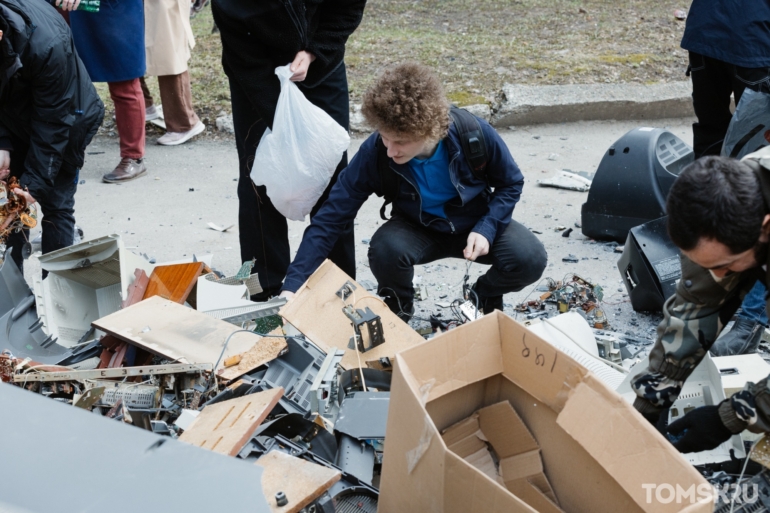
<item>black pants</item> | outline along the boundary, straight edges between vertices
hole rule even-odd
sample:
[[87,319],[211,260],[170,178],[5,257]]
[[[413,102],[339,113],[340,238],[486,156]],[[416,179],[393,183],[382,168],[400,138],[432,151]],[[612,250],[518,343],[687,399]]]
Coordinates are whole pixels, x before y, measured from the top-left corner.
[[[468,233],[455,235],[439,233],[407,220],[402,216],[395,215],[380,227],[372,237],[368,253],[371,270],[378,282],[378,291],[393,312],[411,313],[413,304],[414,292],[413,284],[414,266],[449,257],[463,258],[463,250],[467,244]],[[481,299],[501,296],[506,293],[519,291],[538,280],[546,267],[547,255],[545,248],[535,235],[513,219],[506,229],[491,245],[489,253],[477,259],[478,263],[492,266],[476,283],[474,288]]]
[[[39,211],[42,215],[42,236],[41,249],[44,254],[72,245],[74,238],[75,223],[74,212],[74,196],[78,186],[79,170],[73,165],[64,161],[54,182],[54,186],[45,197],[36,198]],[[29,238],[29,230],[24,230],[8,236],[7,245],[12,248],[12,258],[19,268],[23,269],[22,248]],[[11,156],[12,174],[14,174],[14,162],[19,162],[19,168],[25,160],[20,152],[14,151]],[[44,272],[43,277],[48,273]]]
[[745,68],[737,66],[692,52],[688,55],[690,63],[688,70],[693,84],[693,105],[698,121],[692,125],[695,159],[708,155],[719,155],[732,115],[730,111],[730,95],[734,96],[736,105],[738,104],[745,88],[770,93],[770,68]]
[[[280,291],[288,267],[291,262],[287,220],[273,205],[264,186],[255,186],[250,178],[251,168],[256,149],[267,126],[260,118],[249,99],[256,92],[248,90],[248,86],[231,78],[230,83],[234,128],[239,161],[240,178],[238,184],[240,245],[242,261],[256,260],[253,272],[258,272],[263,292],[251,298],[258,301],[267,299]],[[325,81],[313,88],[306,88],[299,83],[300,88],[310,102],[321,108],[347,130],[349,126],[349,100],[345,65],[341,64]],[[353,223],[349,223],[345,228],[328,257],[348,275],[355,278],[355,243]],[[311,212],[311,219],[326,199],[339,174],[348,164],[346,152],[336,169],[329,185]]]

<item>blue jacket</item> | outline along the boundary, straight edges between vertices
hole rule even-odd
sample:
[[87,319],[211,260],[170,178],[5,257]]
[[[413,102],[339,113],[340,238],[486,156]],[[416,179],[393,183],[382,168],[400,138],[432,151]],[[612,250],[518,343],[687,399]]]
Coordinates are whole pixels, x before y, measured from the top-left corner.
[[770,67],[770,0],[693,0],[688,16],[681,47],[690,51],[735,65],[748,68]]
[[99,12],[74,11],[70,13],[70,24],[77,50],[93,82],[118,82],[143,77],[146,69],[144,11],[142,0],[101,0]]
[[[438,232],[452,234],[466,234],[473,231],[483,235],[492,244],[510,223],[514,207],[521,195],[524,179],[508,148],[494,129],[484,120],[479,119],[486,145],[488,160],[485,174],[492,191],[488,189],[486,182],[475,177],[463,154],[458,132],[453,123],[445,140],[449,155],[449,169],[450,177],[458,192],[459,199],[451,201],[445,205],[446,219],[422,212],[420,192],[408,164],[399,165],[390,160],[390,169],[400,176],[398,193],[393,202],[393,212]],[[379,134],[374,132],[362,145],[347,167],[341,172],[326,201],[313,218],[305,232],[297,254],[287,273],[282,290],[295,292],[319,266],[327,256],[345,225],[353,221],[359,209],[372,193],[382,197],[383,192],[377,163],[376,144]]]

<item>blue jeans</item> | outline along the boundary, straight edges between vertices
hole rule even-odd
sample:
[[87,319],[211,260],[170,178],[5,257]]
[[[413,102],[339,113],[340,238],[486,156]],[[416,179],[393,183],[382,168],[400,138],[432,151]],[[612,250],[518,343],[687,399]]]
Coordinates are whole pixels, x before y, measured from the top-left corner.
[[766,308],[766,302],[765,297],[767,290],[765,286],[761,281],[757,281],[749,293],[745,297],[741,306],[740,316],[755,322],[759,322],[767,326],[768,324],[768,318]]

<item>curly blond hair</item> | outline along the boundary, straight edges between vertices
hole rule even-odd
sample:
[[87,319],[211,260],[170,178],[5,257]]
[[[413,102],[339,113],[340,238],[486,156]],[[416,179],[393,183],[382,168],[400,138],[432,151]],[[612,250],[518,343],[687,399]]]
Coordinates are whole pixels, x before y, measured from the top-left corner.
[[410,62],[388,68],[381,75],[365,92],[362,105],[362,112],[367,122],[372,128],[417,139],[426,139],[439,140],[446,136],[450,125],[449,107],[443,88],[436,74],[429,67],[416,63]]

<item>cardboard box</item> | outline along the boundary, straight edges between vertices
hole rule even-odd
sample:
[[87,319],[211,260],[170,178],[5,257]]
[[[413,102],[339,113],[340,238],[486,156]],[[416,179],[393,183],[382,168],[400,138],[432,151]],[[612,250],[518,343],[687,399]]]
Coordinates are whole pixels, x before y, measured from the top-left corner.
[[379,509],[380,513],[425,512],[447,513],[539,511],[448,448],[440,433],[485,407],[507,400],[539,444],[544,469],[559,505],[566,512],[710,512],[713,508],[713,489],[691,465],[628,403],[577,362],[502,313],[497,312],[397,354],[393,379],[385,445]]

